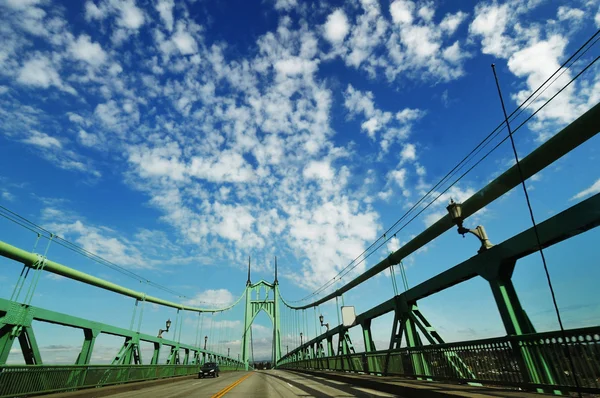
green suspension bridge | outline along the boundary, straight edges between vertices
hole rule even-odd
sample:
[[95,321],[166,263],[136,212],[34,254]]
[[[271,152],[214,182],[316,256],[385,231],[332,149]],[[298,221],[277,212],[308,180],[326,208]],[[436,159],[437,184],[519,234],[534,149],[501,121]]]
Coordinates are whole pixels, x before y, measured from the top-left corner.
[[[490,243],[483,228],[468,229],[463,226],[470,216],[501,198],[514,188],[525,187],[525,182],[597,135],[600,130],[600,104],[597,104],[550,139],[462,203],[451,203],[445,216],[378,263],[343,285],[334,279],[308,298],[315,300],[298,306],[284,300],[278,279],[276,261],[273,281],[252,282],[250,264],[245,289],[236,302],[223,308],[201,308],[152,296],[85,273],[52,260],[44,254],[30,252],[0,240],[0,255],[22,269],[9,299],[0,299],[0,398],[101,388],[143,381],[179,378],[197,374],[203,363],[216,361],[232,383],[213,392],[219,397],[231,390],[260,379],[244,372],[252,371],[252,323],[263,310],[272,321],[272,366],[277,370],[273,377],[287,381],[289,386],[317,396],[331,386],[319,390],[317,377],[404,396],[426,396],[422,385],[438,382],[437,392],[445,385],[473,386],[484,397],[488,386],[503,387],[513,394],[517,391],[563,395],[600,394],[600,326],[565,330],[559,317],[560,330],[538,333],[521,303],[512,276],[521,259],[596,228],[600,223],[600,194],[596,194],[549,218],[533,225],[502,242]],[[505,331],[502,337],[448,343],[419,307],[419,301],[475,278],[483,278],[489,286]],[[41,275],[48,272],[133,299],[135,304],[130,328],[122,328],[30,305]],[[448,264],[445,271],[411,288],[407,285],[402,260],[455,227],[462,234],[474,234],[482,244],[477,254],[459,264]],[[241,340],[241,355],[234,359],[222,349],[212,350],[201,344],[201,333],[197,330],[195,344],[182,344],[183,315],[213,316],[238,309],[242,304],[244,320],[235,337]],[[33,321],[81,330],[81,349],[72,365],[49,365],[44,363],[37,342]],[[344,304],[344,294],[386,270],[391,272],[394,296],[360,314],[354,313],[354,307]],[[141,333],[140,329],[146,304],[160,305],[176,311],[172,341],[161,335],[172,327],[170,320],[158,336]],[[123,342],[110,364],[92,364],[96,339],[102,335],[116,336]],[[389,345],[376,347],[371,325],[385,314],[393,314]],[[335,305],[337,324],[324,323],[319,306]],[[10,352],[19,345],[25,365],[7,364]],[[141,343],[153,346],[151,358],[142,358]],[[351,338],[351,330],[360,331],[362,351]],[[404,282],[401,288],[396,285],[396,272]],[[56,235],[41,235],[59,244]],[[3,294],[9,292],[8,283],[2,283]],[[513,139],[511,129],[503,141]],[[169,354],[161,362],[161,351]],[[383,244],[392,237],[384,235]],[[297,381],[309,375],[314,378]]]

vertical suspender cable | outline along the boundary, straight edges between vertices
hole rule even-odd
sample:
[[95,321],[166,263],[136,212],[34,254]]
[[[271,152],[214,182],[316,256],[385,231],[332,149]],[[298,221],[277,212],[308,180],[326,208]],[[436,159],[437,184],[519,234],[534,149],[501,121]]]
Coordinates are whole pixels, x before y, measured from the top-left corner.
[[565,345],[568,359],[575,384],[579,397],[582,397],[580,386],[576,371],[569,347],[568,342],[562,321],[555,294],[548,269],[537,226],[525,182],[518,155],[510,124],[508,118],[501,90],[496,72],[495,65],[491,64],[497,88],[509,135],[512,148],[521,182],[534,231],[539,252],[541,256],[542,262],[557,318]]

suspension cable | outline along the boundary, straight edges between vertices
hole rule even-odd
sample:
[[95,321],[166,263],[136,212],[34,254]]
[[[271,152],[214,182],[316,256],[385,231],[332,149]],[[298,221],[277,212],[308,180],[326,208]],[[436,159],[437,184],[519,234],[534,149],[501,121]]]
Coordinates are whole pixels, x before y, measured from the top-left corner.
[[515,142],[507,114],[500,86],[496,72],[495,65],[492,63],[492,68],[507,128],[518,172],[525,197],[528,210],[533,227],[537,245],[542,261],[544,270],[557,318],[566,348],[567,356],[570,364],[571,370],[576,387],[580,397],[582,397],[580,386],[572,356],[568,344],[567,338],[560,313],[557,302],[554,289],[551,280],[546,260],[541,242],[537,225],[525,181],[516,147]]
[[[365,250],[345,267],[334,277],[312,293],[300,300],[290,301],[290,303],[295,303],[304,301],[318,294],[328,288],[337,278],[338,280],[350,272],[344,272],[350,267],[350,271],[376,251],[383,245],[378,245],[373,251],[366,256],[363,255],[378,243],[383,238],[385,244],[389,239],[385,239],[385,235],[389,232],[404,219],[426,199],[434,190],[462,168],[473,154],[476,154],[491,142],[490,137],[493,139],[504,129],[504,121],[503,121],[433,187],[383,234],[378,238]],[[599,29],[582,45],[549,77],[514,110],[508,118],[515,119],[525,110],[563,74],[578,60],[598,42]],[[416,217],[412,217],[404,226],[408,225]],[[437,200],[441,195],[438,195],[433,201]],[[545,85],[552,80],[551,84],[547,86]],[[351,266],[360,259],[359,263]],[[587,47],[590,42],[592,42],[591,46]],[[583,69],[587,70],[590,65]],[[571,84],[570,81],[565,87]],[[534,97],[533,101],[528,101]],[[450,186],[451,188],[457,181]],[[582,74],[580,72],[577,77]],[[531,119],[530,116],[527,121]],[[472,166],[469,171],[473,169]],[[449,188],[444,191],[445,193]]]

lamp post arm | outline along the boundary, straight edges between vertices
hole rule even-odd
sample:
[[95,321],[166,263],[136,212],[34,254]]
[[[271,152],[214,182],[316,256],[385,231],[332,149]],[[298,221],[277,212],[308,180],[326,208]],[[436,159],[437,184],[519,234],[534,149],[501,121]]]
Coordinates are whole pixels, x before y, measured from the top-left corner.
[[481,243],[481,247],[478,252],[484,251],[492,247],[493,245],[489,240],[483,226],[478,226],[474,229],[464,228],[461,224],[458,228],[458,233],[463,235],[467,233],[471,233],[479,239]]

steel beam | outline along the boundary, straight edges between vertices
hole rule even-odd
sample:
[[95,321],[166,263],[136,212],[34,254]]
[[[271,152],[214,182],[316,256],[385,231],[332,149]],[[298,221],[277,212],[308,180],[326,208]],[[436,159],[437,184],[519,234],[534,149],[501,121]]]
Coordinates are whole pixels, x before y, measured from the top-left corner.
[[[525,179],[529,178],[562,157],[600,132],[600,102],[543,144],[519,162]],[[401,261],[454,226],[449,215],[447,214],[431,226],[389,256],[334,292],[312,303],[302,306],[289,306],[294,309],[306,309],[322,304],[339,296]],[[522,182],[516,164],[473,195],[462,204],[462,213],[465,218],[475,213],[508,192]]]
[[[227,307],[218,309],[205,309],[181,304],[146,295],[141,292],[133,290],[71,268],[51,260],[47,259],[44,266],[44,270],[59,275],[91,285],[142,301],[150,302],[172,308],[194,312],[206,312],[210,313],[217,312],[221,312],[230,309],[238,303],[239,299],[233,304]],[[38,254],[29,252],[16,247],[0,240],[0,255],[21,263],[33,269],[40,258]]]
[[[494,268],[499,261],[517,260],[538,250],[537,241],[532,227],[483,252],[441,273],[397,296],[390,299],[356,317],[356,324],[381,316],[396,309],[396,300],[403,300],[407,302],[414,302],[477,276],[488,276],[490,272],[495,272]],[[545,248],[573,237],[600,225],[600,193],[585,200],[538,224],[541,245]],[[346,328],[340,325],[315,338],[315,339],[342,333]]]

